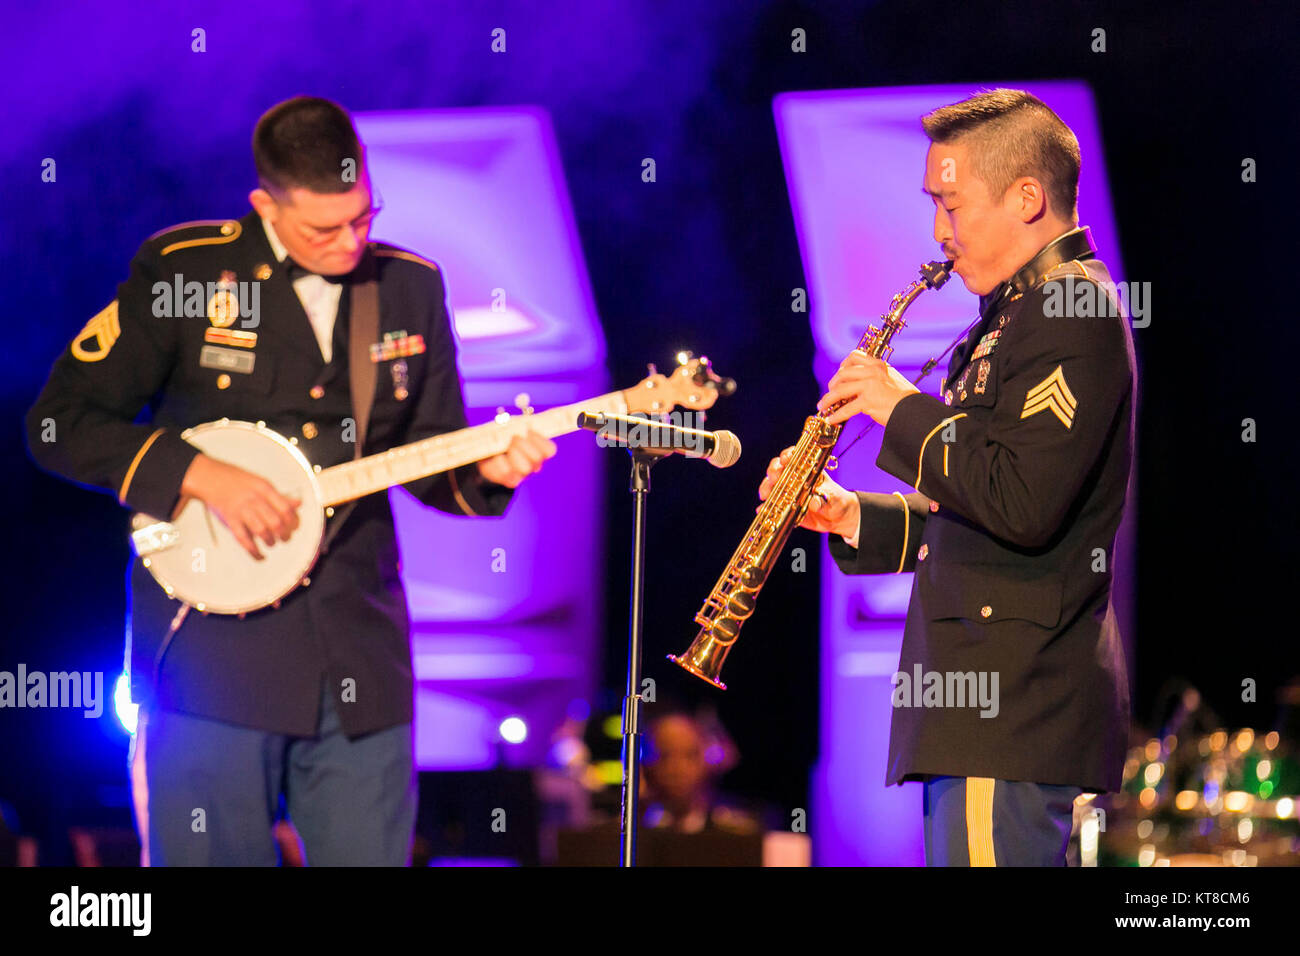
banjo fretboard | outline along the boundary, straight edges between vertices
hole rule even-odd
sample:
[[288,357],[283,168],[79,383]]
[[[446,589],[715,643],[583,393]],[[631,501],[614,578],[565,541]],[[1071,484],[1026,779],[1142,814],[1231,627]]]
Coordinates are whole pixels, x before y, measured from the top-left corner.
[[472,463],[504,452],[515,435],[530,431],[552,438],[577,430],[576,419],[580,412],[627,413],[627,402],[623,391],[616,391],[588,400],[557,407],[538,413],[511,416],[502,422],[494,421],[425,439],[325,469],[317,474],[324,506],[334,506],[373,493]]

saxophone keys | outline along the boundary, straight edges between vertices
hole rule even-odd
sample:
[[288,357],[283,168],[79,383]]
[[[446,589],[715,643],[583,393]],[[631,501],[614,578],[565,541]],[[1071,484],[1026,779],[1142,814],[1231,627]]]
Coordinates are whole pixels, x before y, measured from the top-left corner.
[[824,470],[828,472],[836,470],[839,464],[838,460],[834,455],[828,457]]
[[710,637],[718,643],[725,646],[729,645],[737,639],[742,621],[732,616],[723,616],[716,620],[710,628]]
[[756,605],[756,596],[748,591],[740,591],[731,597],[726,606],[727,616],[736,620],[743,621],[752,615]]

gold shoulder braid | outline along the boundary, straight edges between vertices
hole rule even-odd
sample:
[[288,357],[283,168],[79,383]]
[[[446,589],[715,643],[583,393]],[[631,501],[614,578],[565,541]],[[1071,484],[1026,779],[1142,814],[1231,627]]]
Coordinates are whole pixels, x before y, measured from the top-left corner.
[[181,249],[207,245],[223,244],[236,240],[242,232],[242,227],[239,222],[232,220],[214,220],[185,223],[154,235],[156,236],[182,229],[203,226],[219,226],[219,235],[184,240],[172,243],[164,247],[160,253],[164,256]]
[[380,248],[376,245],[372,245],[372,253],[377,256],[389,258],[396,258],[419,263],[435,271],[439,271],[437,264],[420,256],[406,250],[397,248]]

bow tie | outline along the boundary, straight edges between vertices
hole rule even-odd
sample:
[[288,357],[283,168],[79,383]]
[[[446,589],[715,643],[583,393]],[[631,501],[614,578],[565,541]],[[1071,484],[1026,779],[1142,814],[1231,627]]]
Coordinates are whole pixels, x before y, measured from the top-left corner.
[[287,275],[291,283],[306,276],[318,276],[328,282],[335,284],[341,284],[347,282],[349,274],[337,275],[325,275],[309,270],[289,258],[287,268]]

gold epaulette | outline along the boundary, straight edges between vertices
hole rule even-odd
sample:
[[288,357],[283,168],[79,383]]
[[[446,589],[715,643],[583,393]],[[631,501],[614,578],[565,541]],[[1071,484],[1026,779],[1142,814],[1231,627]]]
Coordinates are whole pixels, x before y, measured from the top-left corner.
[[[191,238],[183,239],[170,243],[162,248],[160,254],[164,256],[178,250],[200,246],[222,244],[236,240],[242,232],[242,225],[237,220],[201,220],[182,223],[162,230],[149,237],[149,241],[183,230],[202,230],[204,234]],[[216,234],[210,234],[215,230]]]
[[377,244],[372,244],[371,251],[375,256],[403,259],[421,264],[436,272],[440,271],[438,265],[434,262],[407,250],[392,246],[381,247]]
[[1058,264],[1040,277],[1035,287],[1040,286],[1051,280],[1068,275],[1076,275],[1092,281],[1096,281],[1079,260],[1070,260]]

